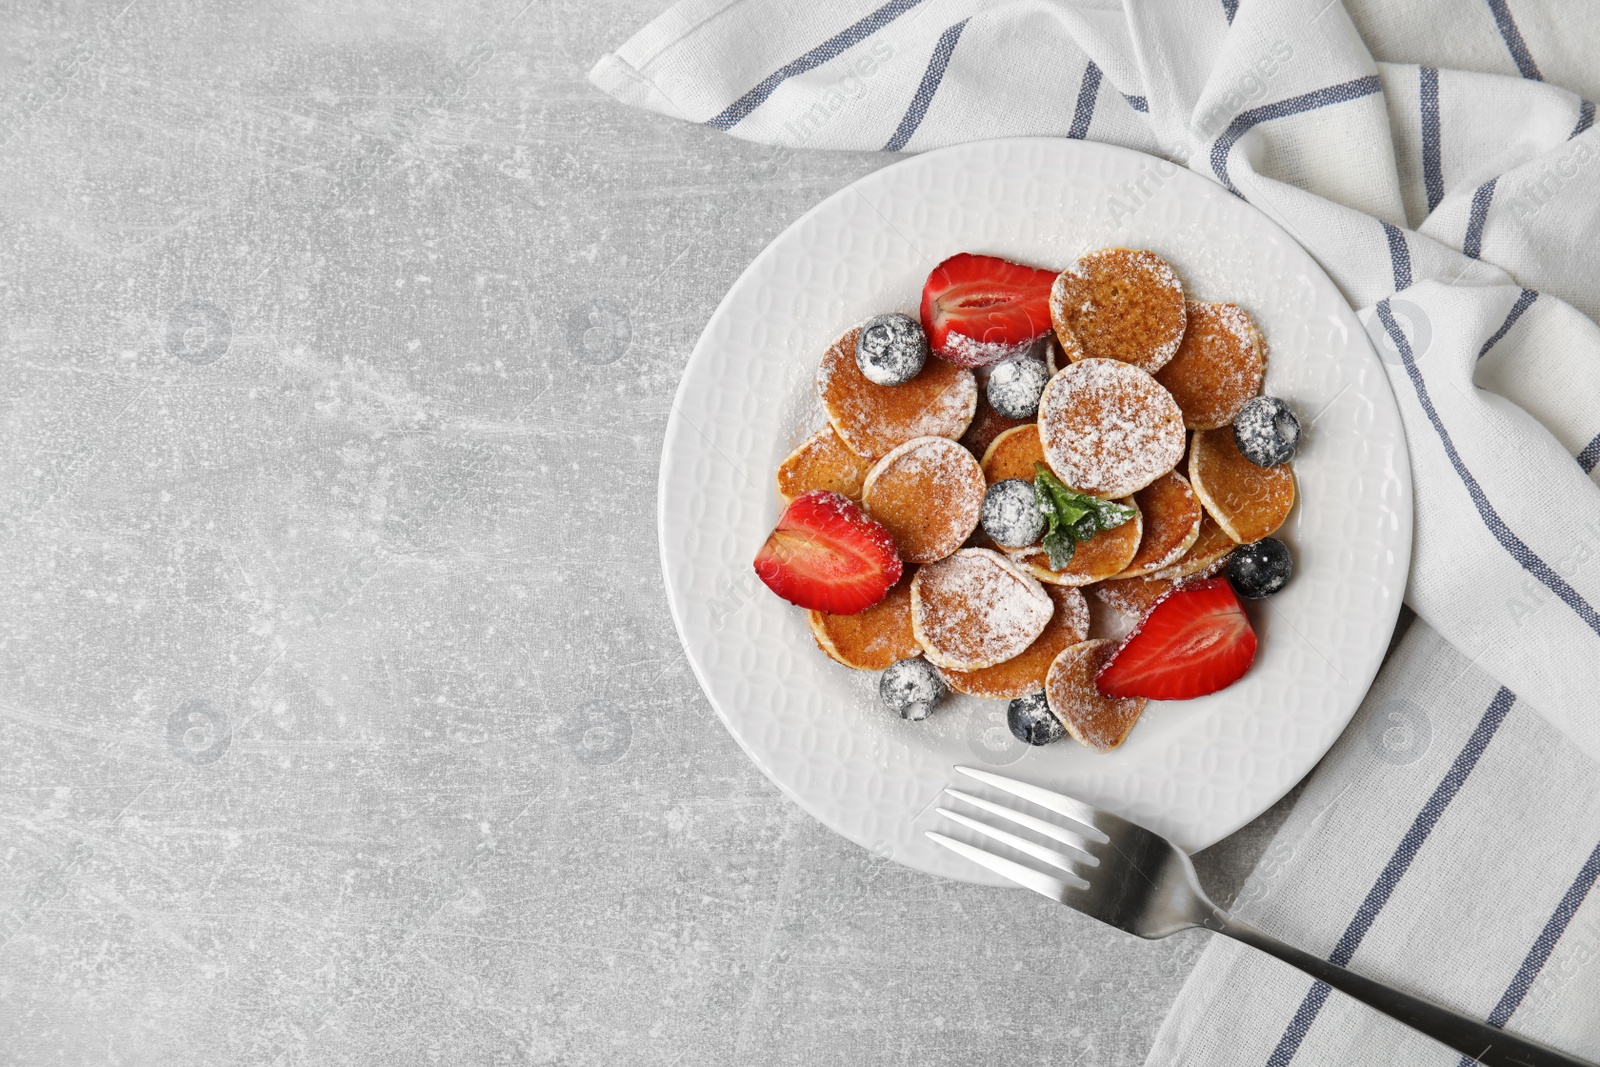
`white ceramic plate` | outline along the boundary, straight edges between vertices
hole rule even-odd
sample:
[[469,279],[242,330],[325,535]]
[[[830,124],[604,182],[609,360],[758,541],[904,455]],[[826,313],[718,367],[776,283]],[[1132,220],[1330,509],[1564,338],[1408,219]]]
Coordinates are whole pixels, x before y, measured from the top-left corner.
[[[1191,850],[1210,845],[1264,811],[1312,768],[1349,721],[1380,663],[1401,603],[1411,549],[1412,495],[1403,429],[1385,374],[1356,316],[1314,260],[1266,216],[1203,177],[1134,151],[1064,139],[1014,139],[965,145],[917,156],[878,171],[824,201],[785,231],[746,270],[712,316],[688,363],[667,428],[659,488],[660,545],[669,602],[685,651],[709,700],[752,760],[808,813],[857,843],[920,870],[971,881],[999,881],[922,836],[941,821],[932,809],[958,763],[987,767],[1069,793],[1152,827]],[[951,254],[968,250],[1059,269],[1083,252],[1112,244],[1153,249],[1174,264],[1192,298],[1238,302],[1252,314],[1270,346],[1266,391],[1292,402],[1306,431],[1295,466],[1301,500],[1280,535],[1292,545],[1297,573],[1283,592],[1250,608],[1261,641],[1257,661],[1243,681],[1206,699],[1151,704],[1123,747],[1097,755],[1069,740],[1031,750],[1008,734],[1002,701],[950,699],[923,723],[905,722],[879,707],[876,675],[835,665],[815,647],[801,610],[781,601],[756,581],[751,561],[779,515],[774,472],[789,450],[825,420],[814,398],[814,372],[826,346],[850,326],[878,312],[915,312],[928,270]]]

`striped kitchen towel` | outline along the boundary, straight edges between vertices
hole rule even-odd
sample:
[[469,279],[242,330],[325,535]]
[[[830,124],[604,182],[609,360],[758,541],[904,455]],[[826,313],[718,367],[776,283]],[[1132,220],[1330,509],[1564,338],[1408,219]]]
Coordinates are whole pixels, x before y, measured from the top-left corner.
[[[1313,775],[1232,908],[1235,913],[1289,941],[1372,977],[1592,1060],[1600,1059],[1600,892],[1590,892],[1600,874],[1600,769],[1547,721],[1426,626],[1417,622],[1386,665],[1348,730]],[[1147,1063],[1190,1067],[1379,1064],[1455,1067],[1471,1062],[1263,954],[1223,938],[1212,938],[1165,1021]]]
[[[997,135],[1049,135],[1100,140],[1165,156],[1206,176],[1265,211],[1314,254],[1359,312],[1382,357],[1405,422],[1416,494],[1415,549],[1407,600],[1419,617],[1350,729],[1320,768],[1246,890],[1243,911],[1269,930],[1498,1023],[1600,1058],[1600,893],[1590,897],[1600,854],[1600,490],[1591,478],[1600,458],[1600,145],[1593,101],[1600,93],[1600,9],[1574,0],[1189,0],[1107,2],[940,0],[683,0],[593,67],[592,82],[623,102],[783,147],[916,151]],[[1151,1063],[1444,1063],[1455,1059],[1280,965],[1215,939],[1179,998],[1152,1053]]]

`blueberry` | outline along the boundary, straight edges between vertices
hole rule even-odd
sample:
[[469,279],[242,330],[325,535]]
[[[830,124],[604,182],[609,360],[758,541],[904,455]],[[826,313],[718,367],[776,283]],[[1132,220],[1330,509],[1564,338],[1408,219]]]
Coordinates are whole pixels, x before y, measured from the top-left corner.
[[1263,467],[1271,467],[1288,461],[1295,455],[1300,435],[1300,425],[1293,411],[1283,400],[1268,396],[1257,396],[1246,403],[1234,419],[1234,437],[1240,452],[1253,464]]
[[1025,354],[1006,360],[995,366],[990,373],[986,389],[987,398],[992,408],[1001,415],[1013,419],[1031,419],[1036,417],[1041,397],[1050,376],[1043,361]]
[[1043,691],[1015,699],[1009,703],[1007,711],[1007,723],[1014,736],[1029,745],[1040,746],[1055,742],[1065,735],[1065,728],[1048,706],[1046,695]]
[[863,375],[876,385],[890,386],[902,384],[914,378],[924,366],[929,350],[927,338],[919,322],[904,314],[892,313],[872,317],[861,329],[856,346],[856,361]]
[[1292,572],[1292,560],[1288,549],[1281,541],[1268,537],[1240,547],[1233,552],[1228,563],[1228,577],[1237,594],[1250,599],[1261,599],[1278,592],[1288,581]]
[[990,485],[984,496],[980,513],[980,522],[986,534],[1000,545],[1015,548],[1025,547],[1039,541],[1045,532],[1046,518],[1040,509],[1033,484],[1025,479],[1007,479]]
[[880,678],[879,691],[881,700],[888,709],[898,713],[902,718],[918,721],[927,718],[933,707],[945,694],[946,686],[934,666],[919,656],[897,661],[885,670]]

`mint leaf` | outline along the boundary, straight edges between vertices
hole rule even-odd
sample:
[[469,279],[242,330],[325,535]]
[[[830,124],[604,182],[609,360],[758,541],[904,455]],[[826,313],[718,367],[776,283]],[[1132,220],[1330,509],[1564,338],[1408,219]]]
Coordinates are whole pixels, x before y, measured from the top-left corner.
[[1112,501],[1091,498],[1094,502],[1094,512],[1099,530],[1103,531],[1112,529],[1134,518],[1135,514],[1135,508],[1118,504]]
[[1069,564],[1075,552],[1076,543],[1089,540],[1098,533],[1121,525],[1135,516],[1135,509],[1073,491],[1053,475],[1043,463],[1036,463],[1035,496],[1047,521],[1047,532],[1042,541],[1042,547],[1048,552],[1051,569],[1060,571]]
[[1067,530],[1063,528],[1050,530],[1042,539],[1042,546],[1048,553],[1051,570],[1059,571],[1064,570],[1069,564],[1075,552],[1076,543]]

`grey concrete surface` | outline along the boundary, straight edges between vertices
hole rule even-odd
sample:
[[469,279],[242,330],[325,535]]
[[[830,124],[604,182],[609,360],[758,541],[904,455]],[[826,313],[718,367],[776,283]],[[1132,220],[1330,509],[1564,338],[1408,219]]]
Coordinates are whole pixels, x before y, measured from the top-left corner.
[[[587,66],[654,15],[666,0],[382,3],[335,0],[112,0],[111,4],[8,5],[0,22],[0,353],[0,1061],[9,1064],[999,1064],[1138,1064],[1201,945],[1198,934],[1146,945],[1025,895],[937,882],[880,860],[808,820],[746,761],[701,696],[679,650],[660,588],[653,531],[658,451],[673,390],[699,329],[742,267],[803,210],[887,159],[802,152],[776,167],[772,150],[617,107],[585,83]],[[1200,858],[1208,882],[1226,897],[1263,846],[1281,808]]]

